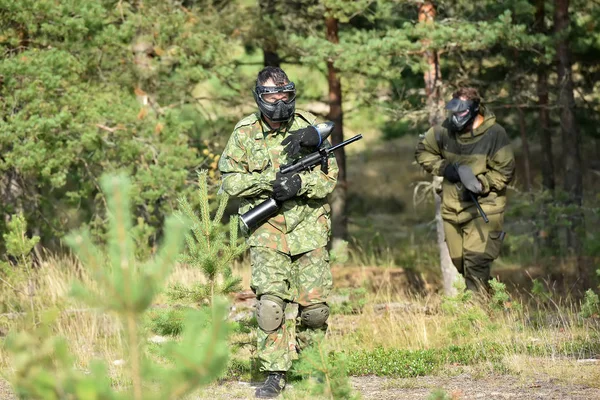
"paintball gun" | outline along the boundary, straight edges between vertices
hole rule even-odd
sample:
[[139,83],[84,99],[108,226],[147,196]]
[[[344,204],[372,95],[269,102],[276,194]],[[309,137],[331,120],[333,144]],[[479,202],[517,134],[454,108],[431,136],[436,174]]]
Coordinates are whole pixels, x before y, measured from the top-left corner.
[[479,213],[485,222],[485,223],[489,223],[489,220],[486,214],[481,207],[474,193],[468,190],[467,191],[469,194],[471,199],[474,203]]
[[[472,190],[474,187],[473,181],[476,181],[478,185],[482,185],[481,184],[473,173],[470,167],[457,164],[459,163],[451,163],[460,178],[460,183],[456,185],[460,191],[461,185],[468,194],[470,199],[474,204],[485,223],[489,223],[489,219],[479,203],[475,194]],[[464,166],[464,168],[461,172],[461,170]]]
[[[328,157],[330,153],[362,138],[361,133],[332,147],[321,147],[316,151],[291,163],[280,167],[280,172],[284,174],[292,172],[297,173],[310,170],[319,164],[322,170],[326,175],[328,172]],[[272,198],[269,198],[252,209],[243,214],[240,219],[247,230],[253,230],[274,215],[280,210],[282,203]],[[315,126],[323,139],[329,136],[335,125],[331,122],[327,122]]]

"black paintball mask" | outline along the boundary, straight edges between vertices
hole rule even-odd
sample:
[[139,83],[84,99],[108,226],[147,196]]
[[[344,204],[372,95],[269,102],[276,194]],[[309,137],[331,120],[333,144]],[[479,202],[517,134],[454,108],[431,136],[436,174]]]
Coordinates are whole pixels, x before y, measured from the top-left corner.
[[467,128],[479,113],[480,105],[479,101],[471,100],[462,100],[457,97],[451,100],[446,104],[445,109],[449,111],[449,121],[453,130],[460,132]]
[[253,91],[254,97],[258,107],[261,113],[270,120],[274,122],[286,122],[293,116],[295,109],[295,104],[296,92],[294,83],[292,82],[282,86],[265,86],[257,85]]

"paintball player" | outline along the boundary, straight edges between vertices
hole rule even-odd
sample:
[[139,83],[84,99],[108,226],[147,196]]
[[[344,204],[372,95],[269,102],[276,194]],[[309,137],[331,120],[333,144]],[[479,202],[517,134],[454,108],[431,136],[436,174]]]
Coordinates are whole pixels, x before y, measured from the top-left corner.
[[[450,115],[442,124],[434,127],[422,135],[415,152],[417,162],[428,172],[434,175],[443,176],[441,213],[443,219],[445,236],[451,258],[458,271],[465,279],[467,290],[489,290],[490,270],[492,262],[498,257],[504,236],[503,225],[506,202],[506,189],[514,174],[515,166],[514,156],[509,139],[503,127],[497,123],[494,114],[483,105],[476,88],[462,88],[455,92],[452,99],[445,105]],[[489,223],[485,222],[477,208],[474,200],[478,201],[482,210],[489,217]]]
[[329,309],[326,300],[333,285],[326,246],[330,235],[330,207],[325,197],[334,190],[337,180],[338,169],[333,153],[328,158],[328,173],[324,173],[319,165],[308,172],[280,174],[280,166],[318,149],[324,139],[314,127],[317,118],[309,113],[295,109],[296,89],[282,69],[268,66],[259,72],[253,94],[259,110],[237,123],[219,161],[219,169],[222,174],[222,190],[241,199],[239,211],[240,215],[271,197],[281,204],[281,211],[256,228],[246,232],[246,242],[250,246],[251,272],[251,287],[257,296],[258,356],[261,363],[261,370],[268,373],[266,381],[256,389],[256,398],[274,398],[284,389],[286,381],[286,375],[299,351],[306,347],[318,333],[326,331]]

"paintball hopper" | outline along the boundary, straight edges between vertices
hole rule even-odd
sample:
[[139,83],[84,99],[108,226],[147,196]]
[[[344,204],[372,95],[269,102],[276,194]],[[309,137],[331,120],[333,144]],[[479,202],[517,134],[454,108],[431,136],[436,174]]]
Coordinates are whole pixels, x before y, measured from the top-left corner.
[[313,125],[316,130],[318,131],[321,137],[322,142],[329,137],[332,132],[335,125],[334,122],[328,121],[326,122],[320,123],[316,125]]

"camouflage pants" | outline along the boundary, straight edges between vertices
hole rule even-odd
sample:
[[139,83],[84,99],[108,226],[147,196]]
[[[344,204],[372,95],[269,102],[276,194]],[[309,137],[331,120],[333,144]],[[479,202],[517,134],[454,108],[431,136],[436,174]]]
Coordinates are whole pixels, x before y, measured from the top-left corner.
[[451,259],[458,271],[465,279],[466,285],[469,290],[489,289],[490,272],[492,263],[499,255],[504,236],[503,227],[504,213],[488,215],[489,223],[485,223],[480,216],[462,224],[458,224],[444,220],[444,231]]
[[259,328],[257,332],[257,339],[258,357],[261,362],[261,371],[286,371],[291,368],[293,360],[298,358],[298,352],[310,345],[314,336],[325,331],[328,325],[320,329],[314,330],[307,327],[302,324],[299,317],[302,308],[314,304],[326,302],[327,297],[332,287],[332,278],[329,266],[329,256],[326,248],[319,248],[309,252],[294,256],[282,253],[270,248],[260,247],[251,247],[250,251],[252,272],[251,287],[258,297],[267,294],[277,296],[285,301],[285,322],[274,332],[268,333]]

